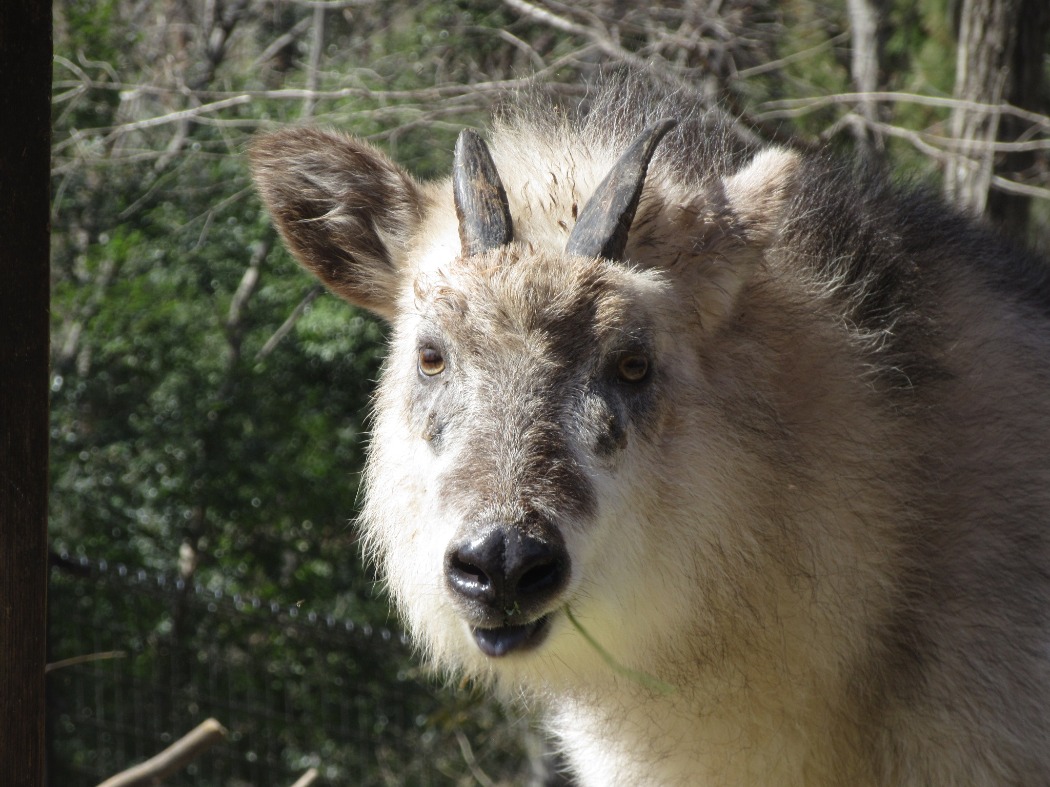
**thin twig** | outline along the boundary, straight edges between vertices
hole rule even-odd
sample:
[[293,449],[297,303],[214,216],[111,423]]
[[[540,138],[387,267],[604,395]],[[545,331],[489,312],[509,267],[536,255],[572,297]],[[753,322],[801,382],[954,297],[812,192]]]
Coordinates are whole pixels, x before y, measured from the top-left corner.
[[45,667],[45,673],[49,673],[56,670],[91,662],[106,660],[120,659],[128,657],[126,651],[117,651],[100,652],[82,655],[48,663]]
[[55,153],[59,153],[70,145],[75,144],[86,138],[102,133],[107,133],[106,143],[113,140],[116,136],[139,130],[180,122],[206,114],[250,103],[252,99],[251,95],[241,94],[232,97],[150,118],[109,127],[95,128],[76,131],[65,140],[55,145]]
[[999,112],[1017,117],[1050,129],[1050,116],[1026,110],[1007,104],[999,105],[968,101],[946,97],[930,96],[904,92],[879,91],[863,93],[845,93],[794,99],[784,99],[760,103],[755,117],[762,120],[797,117],[837,104],[860,104],[866,101],[898,103],[908,103],[939,108],[953,109],[958,108],[989,112]]
[[827,49],[843,43],[849,39],[850,33],[847,31],[816,45],[776,60],[765,62],[749,68],[738,71],[734,76],[738,79],[745,79],[780,69],[789,64],[807,59]]
[[317,284],[311,288],[285,321],[256,354],[255,360],[260,361],[266,358],[292,329],[312,302],[324,292],[323,285]]
[[331,10],[339,10],[351,8],[367,7],[375,4],[378,0],[288,0],[293,4],[308,8],[316,9],[319,8]]
[[285,48],[295,43],[298,39],[311,25],[313,21],[311,17],[305,17],[297,22],[293,27],[272,41],[255,60],[253,64],[255,66],[265,63],[275,56]]
[[480,767],[473,753],[471,745],[463,732],[457,728],[454,733],[460,748],[462,755],[467,766],[477,782],[478,782],[484,787],[495,787],[495,783],[492,780]]
[[625,49],[610,37],[607,32],[597,27],[588,27],[559,16],[548,10],[522,0],[504,0],[504,4],[522,15],[561,31],[580,36],[592,42],[609,55],[640,68],[648,67],[648,61]]

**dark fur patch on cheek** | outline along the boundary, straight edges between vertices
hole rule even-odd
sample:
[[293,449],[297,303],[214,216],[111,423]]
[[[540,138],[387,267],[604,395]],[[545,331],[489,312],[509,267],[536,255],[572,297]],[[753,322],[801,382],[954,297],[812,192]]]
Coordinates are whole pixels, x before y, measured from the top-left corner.
[[628,443],[627,425],[625,419],[626,413],[622,408],[616,407],[606,391],[590,391],[572,406],[577,412],[569,414],[567,421],[582,424],[581,441],[586,448],[594,451],[597,457],[604,459],[609,458],[626,448]]
[[445,447],[449,418],[449,403],[455,399],[451,383],[443,379],[439,380],[417,379],[412,381],[410,394],[407,400],[406,417],[411,427],[411,431],[421,439],[427,442],[434,451],[440,451]]
[[617,416],[614,412],[610,412],[605,419],[600,429],[596,443],[597,453],[601,456],[609,456],[626,448],[628,444],[627,433],[622,418]]
[[424,440],[431,444],[431,447],[436,451],[440,450],[443,446],[443,442],[445,422],[439,413],[437,409],[432,409],[425,415],[424,424],[421,434]]
[[639,384],[626,383],[606,377],[595,383],[591,394],[581,404],[582,416],[581,420],[585,423],[596,454],[602,458],[611,458],[628,447],[632,434],[641,437],[653,434],[658,427],[660,420],[658,412],[659,388],[655,379]]

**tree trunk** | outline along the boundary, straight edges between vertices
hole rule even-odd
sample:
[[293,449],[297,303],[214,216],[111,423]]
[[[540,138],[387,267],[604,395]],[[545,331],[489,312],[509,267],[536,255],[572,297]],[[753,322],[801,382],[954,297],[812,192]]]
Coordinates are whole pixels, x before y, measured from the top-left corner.
[[3,0],[0,4],[0,98],[0,248],[0,781],[11,787],[37,787],[44,782],[47,543],[49,344],[49,239],[51,11],[50,0]]
[[[1044,77],[1046,59],[1050,50],[1050,4],[1045,0],[1022,0],[1019,16],[1020,23],[1010,75],[1007,101],[1017,107],[1042,114],[1050,114],[1050,87]],[[1020,240],[1028,234],[1029,217],[1032,198],[1027,195],[1011,193],[993,189],[988,199],[988,215],[1007,234]],[[1021,183],[1032,180],[1033,170],[1042,159],[1033,150],[1006,153],[997,164],[998,173],[1010,179]],[[1013,116],[1004,116],[1001,121],[999,139],[1005,141],[1016,141],[1025,137],[1030,127],[1029,123]],[[1044,246],[1042,250],[1050,252],[1050,246]]]
[[[847,0],[851,32],[851,77],[855,91],[862,94],[875,93],[880,87],[880,76],[883,42],[883,23],[885,8],[884,0]],[[872,126],[879,118],[878,105],[869,98],[865,97],[859,101],[859,113],[862,119],[852,125],[858,141],[858,148],[863,158],[869,161],[880,161],[884,150],[882,135]]]
[[997,108],[1008,94],[1008,82],[1016,44],[1021,0],[963,0],[959,30],[954,98],[960,101],[985,106],[961,106],[953,110],[950,123],[950,133],[959,145],[956,155],[947,168],[945,180],[945,195],[954,205],[975,216],[984,216],[994,169],[993,143],[999,138],[1000,116]]

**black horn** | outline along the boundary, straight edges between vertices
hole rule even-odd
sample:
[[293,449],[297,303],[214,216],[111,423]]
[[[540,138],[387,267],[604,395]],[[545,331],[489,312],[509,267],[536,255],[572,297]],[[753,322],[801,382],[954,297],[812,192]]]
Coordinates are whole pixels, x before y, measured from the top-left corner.
[[471,129],[463,129],[456,142],[453,169],[453,190],[463,256],[469,256],[505,245],[512,240],[513,228],[507,196],[487,146],[477,132]]
[[678,123],[672,119],[664,119],[647,128],[619,159],[585,205],[567,241],[566,251],[571,254],[589,257],[597,256],[612,260],[623,260],[629,232],[638,204],[649,164],[657,146],[667,132]]

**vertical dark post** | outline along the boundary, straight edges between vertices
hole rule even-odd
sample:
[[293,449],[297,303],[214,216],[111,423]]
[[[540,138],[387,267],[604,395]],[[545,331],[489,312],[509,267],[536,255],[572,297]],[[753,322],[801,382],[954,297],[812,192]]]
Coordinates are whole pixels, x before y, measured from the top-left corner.
[[50,156],[51,0],[1,0],[0,5],[0,782],[15,787],[44,784],[44,689],[47,566],[48,419],[49,353],[49,178]]

